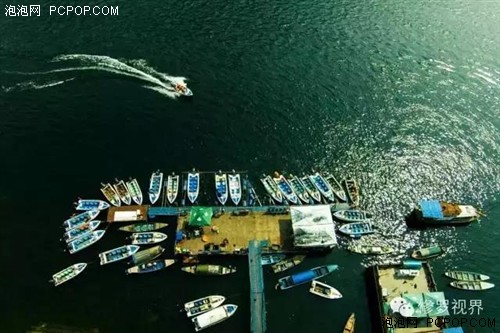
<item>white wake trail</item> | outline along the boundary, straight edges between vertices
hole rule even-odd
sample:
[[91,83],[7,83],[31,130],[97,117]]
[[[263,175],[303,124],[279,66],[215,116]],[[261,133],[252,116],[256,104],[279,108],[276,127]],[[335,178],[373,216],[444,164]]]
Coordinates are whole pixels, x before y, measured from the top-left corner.
[[43,89],[60,85],[73,80],[75,79],[74,77],[69,79],[54,81],[50,81],[46,83],[38,83],[33,81],[29,81],[23,82],[14,86],[9,87],[5,87],[1,86],[4,92],[8,92],[16,90],[21,91],[31,89]]

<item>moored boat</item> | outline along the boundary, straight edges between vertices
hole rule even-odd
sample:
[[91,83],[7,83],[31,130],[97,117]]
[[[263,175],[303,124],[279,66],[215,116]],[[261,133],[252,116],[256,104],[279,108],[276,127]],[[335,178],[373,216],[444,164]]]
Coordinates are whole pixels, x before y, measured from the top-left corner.
[[415,210],[417,218],[422,221],[426,225],[435,225],[439,226],[446,225],[454,225],[467,224],[477,220],[480,216],[480,212],[472,206],[468,205],[463,205],[435,200],[422,200],[420,203],[420,209]]
[[110,207],[110,204],[102,200],[92,199],[79,199],[77,203],[76,204],[76,210],[86,211],[93,210],[102,210],[106,209]]
[[350,223],[342,225],[339,229],[339,231],[349,236],[354,237],[358,237],[363,235],[368,234],[374,233],[373,226],[371,222],[356,222],[354,223]]
[[265,254],[261,256],[261,264],[264,265],[268,265],[277,263],[285,259],[286,257],[286,255],[282,254]]
[[234,169],[232,174],[228,175],[228,181],[229,191],[230,197],[234,204],[238,205],[241,199],[242,194],[241,189],[241,183],[240,174],[235,173]]
[[355,315],[353,312],[349,317],[344,327],[343,332],[344,333],[354,333],[355,325]]
[[444,249],[440,246],[430,246],[430,247],[418,249],[412,252],[411,257],[414,259],[421,260],[425,260],[433,258],[441,255],[444,253]]
[[133,232],[148,232],[158,230],[166,227],[169,225],[166,223],[135,223],[137,224],[132,224],[118,228],[122,231]]
[[187,195],[189,200],[193,205],[198,197],[199,193],[200,174],[193,169],[192,173],[188,173],[187,180]]
[[325,199],[331,202],[334,202],[335,200],[334,194],[330,186],[326,180],[322,177],[322,175],[317,172],[313,175],[309,176],[311,180],[316,187]]
[[83,224],[78,227],[69,230],[65,232],[64,237],[65,241],[68,242],[72,241],[86,233],[94,231],[99,225],[100,225],[101,221],[94,220]]
[[139,233],[133,233],[131,236],[132,244],[137,245],[143,245],[154,244],[159,243],[167,239],[167,235],[163,233],[159,232],[143,232]]
[[184,309],[187,313],[187,317],[192,317],[208,311],[217,307],[224,303],[226,297],[218,295],[212,295],[205,297],[192,301],[188,302],[184,304]]
[[87,267],[87,263],[77,263],[62,270],[52,275],[52,280],[49,282],[53,282],[55,286],[57,286],[68,281],[72,279],[78,275]]
[[270,176],[263,175],[265,177],[260,179],[260,180],[268,194],[270,195],[272,199],[278,203],[282,203],[283,201],[283,197],[277,186],[274,182]]
[[271,266],[272,269],[274,273],[279,273],[285,271],[298,265],[303,262],[306,256],[304,255],[298,255],[291,258],[283,260]]
[[139,185],[137,179],[133,178],[135,179],[130,178],[126,185],[132,199],[137,205],[142,205],[143,199],[143,195]]
[[316,202],[320,203],[321,201],[321,194],[318,190],[309,176],[303,176],[301,179],[301,181],[304,186],[309,194]]
[[359,206],[360,199],[359,192],[359,188],[355,179],[351,178],[347,178],[349,179],[345,179],[345,184],[348,195],[350,200],[353,204],[355,206]]
[[105,232],[105,230],[97,230],[95,231],[86,233],[75,239],[67,244],[68,245],[69,253],[73,254],[86,248],[95,243],[102,238]]
[[153,172],[150,178],[149,190],[148,191],[149,197],[151,204],[155,204],[159,198],[161,193],[162,186],[163,180],[163,173],[158,170],[154,172]]
[[490,289],[496,286],[492,283],[481,281],[451,281],[450,285],[458,289],[472,291],[478,291]]
[[111,263],[122,260],[131,256],[138,251],[140,247],[136,245],[126,245],[124,246],[119,247],[100,253],[99,255],[100,261],[100,265],[103,265]]
[[278,280],[278,283],[276,287],[278,287],[282,290],[288,289],[298,285],[306,283],[311,281],[325,276],[329,274],[338,269],[338,265],[324,265],[322,266],[316,267],[309,270],[294,274],[293,275],[284,277]]
[[195,256],[184,256],[182,259],[182,264],[186,265],[190,265],[197,264],[201,261]]
[[128,274],[141,273],[148,273],[158,271],[172,265],[177,261],[173,259],[164,259],[162,260],[157,260],[138,265],[132,267],[126,270],[127,275]]
[[338,180],[331,174],[328,174],[325,176],[325,180],[328,184],[332,190],[336,197],[337,196],[341,201],[345,202],[347,201],[347,197],[346,193],[344,189]]
[[279,189],[284,196],[290,203],[295,204],[299,204],[297,196],[284,176],[276,174],[274,178],[273,179]]
[[455,280],[468,281],[485,281],[490,279],[490,277],[486,275],[478,273],[465,271],[447,271],[446,273],[445,271],[445,276]]
[[376,255],[389,254],[393,252],[394,250],[392,247],[388,246],[382,246],[362,245],[357,244],[355,245],[350,245],[348,248],[349,251],[354,252],[359,254]]
[[94,219],[98,216],[99,212],[98,210],[93,210],[89,211],[86,211],[80,214],[71,217],[63,222],[63,225],[66,231],[67,231],[74,228],[79,227],[88,222],[89,222]]
[[173,204],[177,197],[179,188],[179,175],[175,175],[175,173],[173,173],[167,177],[167,199],[170,204]]
[[334,217],[341,221],[350,223],[351,222],[362,222],[369,221],[372,219],[372,215],[363,211],[359,210],[340,210],[333,213]]
[[115,179],[114,189],[124,204],[129,205],[131,204],[131,196],[124,181],[122,180]]
[[165,250],[162,246],[158,245],[157,246],[151,247],[140,251],[132,255],[132,261],[134,265],[139,265],[153,260],[159,257]]
[[119,207],[121,204],[120,198],[111,184],[107,183],[106,184],[102,183],[101,183],[101,191],[107,200],[113,205],[117,207]]
[[181,269],[182,271],[194,274],[201,275],[225,275],[229,274],[234,273],[236,272],[236,268],[230,266],[228,267],[223,266],[219,265],[201,264],[200,265],[196,265],[183,267]]
[[296,176],[290,175],[289,182],[289,184],[294,192],[296,193],[298,197],[303,203],[308,204],[310,199],[309,193],[308,192],[301,180]]
[[329,299],[338,299],[343,297],[341,293],[338,290],[331,286],[321,282],[314,280],[313,279],[310,289],[309,288],[310,293],[314,294],[321,297]]
[[213,309],[191,319],[195,326],[195,331],[199,331],[219,323],[227,319],[233,315],[236,311],[238,307],[232,304],[228,304]]
[[219,202],[224,206],[228,198],[228,183],[226,174],[225,174],[220,171],[218,172],[220,173],[215,174],[215,181],[216,195]]

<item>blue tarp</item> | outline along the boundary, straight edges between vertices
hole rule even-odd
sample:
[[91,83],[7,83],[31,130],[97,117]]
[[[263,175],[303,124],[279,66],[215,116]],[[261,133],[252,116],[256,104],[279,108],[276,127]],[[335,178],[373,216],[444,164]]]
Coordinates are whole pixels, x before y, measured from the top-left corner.
[[316,276],[316,275],[312,270],[308,270],[310,271],[307,271],[299,273],[292,275],[292,280],[295,285],[299,284],[313,280]]
[[421,200],[420,203],[421,210],[424,218],[444,218],[440,202],[437,200]]
[[443,333],[464,333],[464,331],[462,327],[454,327],[452,328],[447,328],[443,329]]

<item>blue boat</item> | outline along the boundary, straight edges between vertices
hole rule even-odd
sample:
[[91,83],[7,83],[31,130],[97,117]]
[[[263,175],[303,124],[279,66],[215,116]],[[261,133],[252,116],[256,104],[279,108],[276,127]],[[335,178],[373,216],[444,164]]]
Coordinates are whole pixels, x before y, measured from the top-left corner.
[[138,251],[140,247],[136,245],[127,245],[123,246],[106,251],[99,254],[100,261],[100,265],[103,265],[115,262],[121,260],[122,260],[133,255]]
[[167,239],[167,235],[163,233],[159,232],[141,232],[139,233],[133,233],[130,238],[132,239],[132,244],[137,245],[141,245],[154,244],[159,243]]
[[163,179],[163,173],[158,170],[154,172],[153,172],[150,179],[150,183],[148,193],[149,193],[149,197],[151,204],[155,204],[158,199],[159,199],[162,187]]
[[223,174],[220,170],[219,173],[215,175],[215,182],[216,194],[217,198],[222,205],[226,205],[225,204],[228,198],[228,183],[226,174]]
[[70,231],[69,230],[74,228],[79,227],[88,222],[89,222],[98,216],[99,212],[98,210],[91,210],[74,216],[70,218],[63,222],[63,225],[66,231]]
[[307,283],[311,281],[325,276],[329,274],[338,269],[338,265],[325,265],[323,266],[316,267],[309,270],[288,276],[282,278],[278,280],[278,284],[276,286],[283,290],[288,289],[301,284]]
[[299,204],[297,195],[295,193],[290,185],[286,179],[282,174],[277,177],[272,178],[282,193],[289,202],[295,204]]
[[356,223],[349,223],[344,225],[339,228],[339,231],[343,233],[352,237],[359,237],[363,235],[368,234],[374,233],[373,226],[371,222],[358,222]]
[[66,232],[65,231],[64,238],[67,243],[85,234],[93,231],[100,225],[101,221],[94,220],[86,223],[80,226],[81,227],[74,228]]
[[265,255],[262,255],[261,258],[261,265],[268,265],[277,263],[285,259],[286,257],[286,255],[280,254],[269,254]]
[[128,274],[137,273],[148,273],[157,271],[165,268],[172,265],[177,261],[173,259],[163,259],[161,260],[157,260],[142,264],[135,266],[132,267],[126,270],[127,275]]
[[109,208],[110,206],[108,203],[102,200],[92,199],[80,199],[76,204],[76,210],[84,211],[95,210],[103,210]]
[[464,205],[435,200],[422,200],[420,203],[420,209],[416,209],[417,217],[420,220],[426,225],[434,225],[438,226],[445,225],[461,225],[470,223],[477,220],[481,215],[480,211],[471,205]]
[[194,204],[198,196],[199,192],[199,186],[200,174],[198,173],[193,169],[192,173],[188,173],[187,188],[187,194],[189,201],[193,204]]
[[335,199],[333,191],[331,187],[327,181],[318,173],[316,172],[314,175],[310,176],[311,181],[312,181],[319,191],[328,201],[333,202],[335,201]]
[[85,248],[86,248],[95,243],[102,238],[105,232],[105,230],[96,230],[98,231],[89,232],[84,234],[79,237],[68,243],[68,248],[70,253],[72,254],[77,252]]

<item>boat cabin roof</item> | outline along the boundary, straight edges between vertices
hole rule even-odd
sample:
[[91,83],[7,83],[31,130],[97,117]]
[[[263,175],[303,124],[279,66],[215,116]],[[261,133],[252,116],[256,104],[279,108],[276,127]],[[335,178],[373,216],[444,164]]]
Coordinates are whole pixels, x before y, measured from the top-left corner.
[[421,201],[420,202],[420,207],[422,212],[422,216],[425,218],[431,218],[440,219],[444,218],[443,212],[441,207],[441,203],[437,200],[423,200]]

